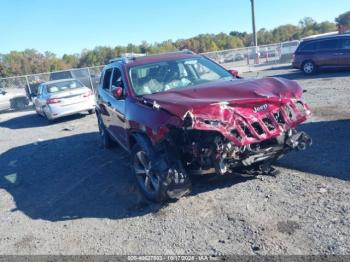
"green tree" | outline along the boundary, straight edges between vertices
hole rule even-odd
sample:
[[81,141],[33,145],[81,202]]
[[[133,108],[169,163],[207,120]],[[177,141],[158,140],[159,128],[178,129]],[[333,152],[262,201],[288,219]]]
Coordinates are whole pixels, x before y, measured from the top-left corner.
[[337,24],[338,29],[340,33],[343,33],[350,30],[350,11],[348,11],[340,15],[336,18],[335,17],[335,21]]
[[335,22],[340,25],[343,26],[345,26],[350,25],[350,11],[348,11],[340,15],[336,18],[335,17]]

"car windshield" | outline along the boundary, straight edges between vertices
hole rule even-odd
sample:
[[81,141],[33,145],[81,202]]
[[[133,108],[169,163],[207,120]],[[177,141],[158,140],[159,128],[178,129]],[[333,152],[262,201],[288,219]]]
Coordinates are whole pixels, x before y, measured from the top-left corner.
[[50,93],[55,93],[69,90],[83,87],[83,86],[79,81],[75,80],[68,80],[66,81],[58,82],[50,84],[47,85],[47,92]]
[[129,73],[133,89],[137,96],[161,92],[173,89],[191,87],[210,82],[221,80],[230,80],[234,77],[222,67],[203,57],[203,58],[184,59],[165,61],[132,67],[130,68]]

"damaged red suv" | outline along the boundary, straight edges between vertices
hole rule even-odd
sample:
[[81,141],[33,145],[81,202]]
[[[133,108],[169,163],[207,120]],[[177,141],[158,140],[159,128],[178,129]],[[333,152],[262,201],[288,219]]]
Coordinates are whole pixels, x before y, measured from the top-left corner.
[[216,173],[222,175],[238,172],[247,172],[251,174],[268,173],[273,171],[271,163],[293,149],[302,150],[312,143],[307,133],[297,131],[296,127],[307,119],[310,114],[309,107],[301,100],[302,88],[295,82],[280,78],[244,79],[238,78],[234,72],[228,71],[206,57],[187,51],[172,53],[149,56],[114,59],[103,70],[99,85],[96,91],[97,105],[97,116],[101,140],[104,147],[109,148],[116,142],[131,154],[132,169],[136,177],[140,189],[147,198],[153,201],[161,202],[169,198],[178,198],[190,192],[190,174]]

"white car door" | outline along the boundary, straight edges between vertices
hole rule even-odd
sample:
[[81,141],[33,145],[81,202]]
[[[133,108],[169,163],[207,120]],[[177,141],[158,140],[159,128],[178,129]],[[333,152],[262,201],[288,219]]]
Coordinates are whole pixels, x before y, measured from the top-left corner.
[[42,83],[38,88],[38,92],[37,97],[35,97],[34,101],[35,107],[37,112],[43,114],[43,105],[44,107],[46,103],[46,99],[44,102],[43,93],[44,86]]

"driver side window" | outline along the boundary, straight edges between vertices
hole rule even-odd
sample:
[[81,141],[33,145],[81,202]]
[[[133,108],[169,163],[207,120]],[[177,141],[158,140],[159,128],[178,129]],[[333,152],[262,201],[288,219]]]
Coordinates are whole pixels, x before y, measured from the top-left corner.
[[107,69],[104,74],[102,88],[107,91],[110,89],[110,83],[112,71],[112,69]]
[[118,87],[120,87],[124,89],[124,83],[123,83],[121,71],[117,68],[114,68],[112,77],[111,86],[112,89]]

